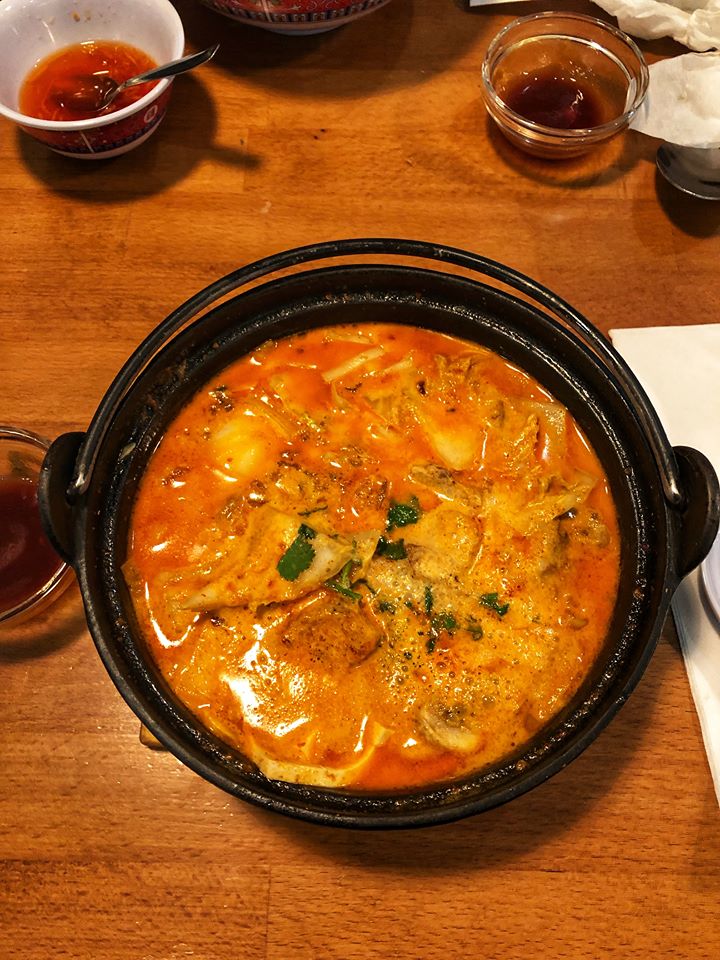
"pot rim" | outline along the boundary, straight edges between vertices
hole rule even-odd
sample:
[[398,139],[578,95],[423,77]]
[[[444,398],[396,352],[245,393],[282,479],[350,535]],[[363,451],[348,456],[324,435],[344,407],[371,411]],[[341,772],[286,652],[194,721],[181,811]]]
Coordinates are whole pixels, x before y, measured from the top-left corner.
[[532,303],[541,307],[566,326],[605,363],[631,398],[641,418],[655,457],[666,498],[672,506],[681,507],[684,501],[677,463],[671,445],[646,393],[620,353],[585,317],[549,289],[521,273],[494,260],[453,247],[430,242],[389,238],[352,238],[302,246],[268,256],[230,273],[208,285],[177,308],[145,338],[121,369],[106,392],[91,422],[67,494],[70,501],[87,491],[98,449],[119,403],[148,363],[179,332],[227,296],[261,280],[266,281],[281,271],[303,267],[318,261],[353,256],[380,255],[427,260],[461,267],[476,275],[496,280],[519,292]]
[[[366,829],[407,828],[445,823],[488,810],[530,790],[558,772],[578,756],[609,722],[638,682],[652,654],[676,583],[669,550],[665,550],[658,567],[658,582],[651,629],[638,640],[638,652],[616,686],[599,694],[600,708],[553,747],[548,733],[549,748],[527,771],[519,771],[516,758],[498,769],[498,782],[474,798],[469,794],[473,784],[478,787],[479,773],[462,781],[389,794],[348,793],[265,780],[261,775],[231,779],[229,766],[223,767],[204,752],[203,743],[184,737],[180,728],[168,723],[159,705],[141,689],[135,689],[119,668],[117,652],[112,650],[93,605],[88,566],[78,562],[78,573],[93,639],[104,664],[118,690],[144,724],[185,765],[226,792],[267,809],[319,824]],[[580,315],[552,292],[499,263],[458,250],[415,241],[351,240],[305,247],[264,258],[218,280],[176,309],[144,341],[122,369],[101,402],[87,435],[65,435],[73,437],[72,476],[65,499],[74,507],[73,538],[79,548],[90,518],[86,495],[93,471],[114,415],[154,357],[188,326],[197,322],[225,296],[267,275],[314,260],[381,252],[390,245],[390,254],[436,260],[482,273],[524,294],[534,307],[539,302],[545,320],[569,329],[601,367],[609,356],[627,376],[618,379],[630,397],[638,428],[648,439],[648,461],[654,461],[658,500],[666,506],[657,520],[665,544],[675,545],[673,513],[683,501],[683,487],[674,453],[647,398],[637,384],[641,403],[635,404],[633,376],[608,342]],[[276,283],[275,279],[245,292],[264,291]],[[391,810],[394,799],[406,804],[395,813]],[[354,809],[341,809],[341,800],[356,804]],[[372,262],[363,267],[389,266]],[[610,368],[610,386],[612,390],[614,370]],[[449,271],[434,271],[444,277]],[[412,797],[419,798],[414,810]]]

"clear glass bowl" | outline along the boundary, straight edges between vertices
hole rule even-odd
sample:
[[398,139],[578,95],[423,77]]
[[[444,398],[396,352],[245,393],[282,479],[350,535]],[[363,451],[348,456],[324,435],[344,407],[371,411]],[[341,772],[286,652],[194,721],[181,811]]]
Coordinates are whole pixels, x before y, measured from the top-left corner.
[[[649,80],[648,67],[641,52],[632,39],[615,27],[598,19],[577,14],[547,12],[516,19],[500,31],[491,42],[482,65],[482,94],[488,113],[509,140],[523,150],[536,156],[559,159],[578,156],[607,141],[626,128],[645,98]],[[548,117],[557,117],[557,124],[546,122]],[[567,96],[575,98],[569,108]],[[574,104],[581,103],[579,111]]]
[[[41,466],[50,442],[29,431],[12,426],[0,425],[0,628],[17,623],[38,613],[61,593],[72,579],[72,569],[54,551],[46,537],[33,524],[30,528],[22,523],[23,515],[33,512]],[[37,563],[34,571],[16,585],[16,590],[3,589],[8,583],[3,584],[13,567],[17,573],[17,556],[31,544],[24,542],[30,539],[34,541],[33,549]],[[22,504],[18,492],[25,487]]]

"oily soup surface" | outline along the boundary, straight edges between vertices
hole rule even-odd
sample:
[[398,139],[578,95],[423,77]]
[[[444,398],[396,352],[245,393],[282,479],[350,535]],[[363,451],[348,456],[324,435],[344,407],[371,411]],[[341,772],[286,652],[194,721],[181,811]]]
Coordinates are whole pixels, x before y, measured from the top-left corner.
[[448,336],[399,325],[325,328],[270,343],[232,364],[196,394],[166,431],[146,470],[134,505],[125,571],[143,636],[169,685],[209,729],[250,756],[270,778],[328,786],[387,790],[453,778],[499,760],[522,745],[572,698],[603,645],[614,605],[619,572],[619,541],[616,515],[602,467],[568,412],[532,378],[490,351]]

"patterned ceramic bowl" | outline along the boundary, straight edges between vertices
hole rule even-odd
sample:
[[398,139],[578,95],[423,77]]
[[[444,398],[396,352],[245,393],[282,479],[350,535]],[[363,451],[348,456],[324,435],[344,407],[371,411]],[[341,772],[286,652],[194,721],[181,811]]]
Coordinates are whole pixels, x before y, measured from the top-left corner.
[[235,20],[284,34],[306,35],[328,31],[362,17],[386,5],[390,0],[200,0],[204,5]]
[[56,50],[91,40],[122,41],[143,51],[159,64],[181,57],[184,49],[184,33],[181,21],[170,0],[3,0],[0,7],[0,113],[15,123],[31,136],[63,155],[84,159],[109,158],[123,153],[145,141],[157,128],[165,113],[171,90],[171,80],[162,79],[135,103],[97,118],[67,121],[41,120],[19,112],[19,95],[24,79],[36,64]]

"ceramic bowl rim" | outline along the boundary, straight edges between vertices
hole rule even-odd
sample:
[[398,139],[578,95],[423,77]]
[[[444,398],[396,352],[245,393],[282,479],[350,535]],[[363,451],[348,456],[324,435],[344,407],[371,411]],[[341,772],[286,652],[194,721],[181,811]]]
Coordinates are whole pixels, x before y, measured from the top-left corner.
[[[173,80],[165,77],[160,81],[140,99],[121,109],[103,116],[71,121],[60,121],[46,120],[29,116],[11,108],[0,100],[0,114],[20,126],[55,133],[75,133],[101,128],[128,118],[145,109],[161,96]],[[145,0],[164,12],[169,30],[173,37],[173,51],[170,59],[180,58],[184,52],[185,38],[183,23],[175,7],[167,0]],[[0,7],[0,25],[2,22],[2,11]],[[24,0],[31,5],[32,0]]]

